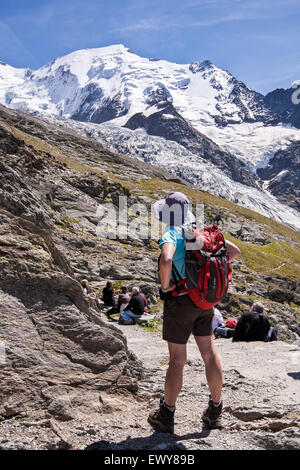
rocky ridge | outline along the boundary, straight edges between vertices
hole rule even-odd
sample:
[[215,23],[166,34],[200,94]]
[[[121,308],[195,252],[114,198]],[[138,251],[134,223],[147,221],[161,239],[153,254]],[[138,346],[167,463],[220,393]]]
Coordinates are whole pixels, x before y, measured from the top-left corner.
[[298,210],[300,209],[300,140],[292,143],[284,150],[277,151],[271,159],[267,167],[257,170],[258,175],[264,180],[267,180],[267,187],[269,191],[276,196],[278,200],[291,206]]
[[299,85],[295,87],[287,89],[277,89],[270,92],[264,97],[264,105],[272,112],[276,113],[280,116],[280,120],[285,123],[290,124],[294,126],[299,129],[300,127],[300,115],[299,92]]

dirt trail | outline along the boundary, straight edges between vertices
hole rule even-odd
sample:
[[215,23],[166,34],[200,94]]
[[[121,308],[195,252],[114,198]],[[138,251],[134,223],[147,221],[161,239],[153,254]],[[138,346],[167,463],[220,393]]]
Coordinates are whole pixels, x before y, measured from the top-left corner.
[[193,337],[188,344],[188,361],[185,368],[183,388],[178,400],[175,423],[175,436],[154,431],[146,421],[149,410],[157,405],[158,399],[163,392],[164,379],[167,368],[168,356],[167,344],[162,340],[160,334],[151,332],[138,326],[119,326],[127,337],[128,346],[144,364],[146,371],[144,379],[140,382],[138,396],[144,400],[126,404],[126,412],[122,411],[115,413],[113,418],[118,423],[117,428],[102,430],[103,439],[94,442],[94,448],[125,449],[269,449],[281,448],[286,449],[300,447],[300,399],[299,390],[300,368],[300,349],[296,346],[281,342],[265,343],[261,342],[249,343],[234,343],[227,339],[214,340],[221,359],[224,371],[224,389],[223,393],[224,407],[224,430],[203,430],[200,415],[206,406],[209,392],[206,382],[203,364]]
[[21,422],[10,420],[2,425],[0,435],[1,449],[44,449],[55,448],[109,450],[204,450],[300,449],[300,396],[299,391],[300,369],[300,346],[281,342],[232,343],[229,339],[216,339],[215,343],[222,362],[224,373],[224,385],[223,392],[224,410],[223,417],[224,429],[210,431],[202,427],[201,414],[207,403],[209,392],[206,382],[203,364],[193,337],[188,344],[188,361],[185,368],[183,388],[178,400],[175,418],[175,435],[154,431],[147,421],[149,410],[157,406],[159,397],[163,394],[164,380],[168,362],[167,344],[161,339],[161,334],[152,332],[142,327],[117,325],[127,337],[128,347],[143,363],[145,370],[144,378],[139,382],[139,390],[135,399],[132,395],[109,395],[101,392],[102,414],[92,414],[85,420],[79,419],[63,422],[49,420],[39,423],[26,420]]

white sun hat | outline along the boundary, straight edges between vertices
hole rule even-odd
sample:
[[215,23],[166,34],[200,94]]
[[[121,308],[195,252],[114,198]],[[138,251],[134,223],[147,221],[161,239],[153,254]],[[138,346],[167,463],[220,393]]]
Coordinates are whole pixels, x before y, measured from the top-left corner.
[[189,209],[189,200],[183,193],[179,192],[173,192],[168,195],[167,198],[156,201],[153,206],[154,213],[158,220],[171,226],[180,226],[184,224],[189,224],[195,222],[195,217]]

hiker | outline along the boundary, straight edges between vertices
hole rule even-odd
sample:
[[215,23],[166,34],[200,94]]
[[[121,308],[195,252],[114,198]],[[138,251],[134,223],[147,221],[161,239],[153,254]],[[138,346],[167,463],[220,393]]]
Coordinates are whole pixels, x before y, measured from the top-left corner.
[[118,313],[120,313],[122,305],[126,305],[129,303],[130,299],[130,298],[127,292],[127,287],[123,286],[120,289],[118,297],[118,301],[116,302],[115,306],[110,309],[106,312],[104,312],[107,317],[110,318],[111,315]]
[[103,288],[102,295],[102,299],[105,305],[107,306],[114,307],[116,302],[115,301],[115,291],[113,287],[113,285],[111,281],[107,281],[106,285],[107,286]]
[[[190,296],[190,291],[187,291],[187,284],[184,280],[186,272],[186,237],[183,229],[196,220],[189,208],[189,200],[183,193],[175,192],[168,195],[166,199],[157,201],[154,205],[154,211],[158,219],[167,225],[159,244],[161,251],[160,266],[161,293],[165,296],[163,319],[163,339],[168,342],[169,356],[169,364],[165,381],[164,397],[161,398],[159,408],[149,413],[148,421],[152,424],[158,425],[161,431],[174,433],[174,417],[176,401],[182,387],[183,370],[187,359],[186,346],[189,337],[192,332],[204,362],[208,385],[211,393],[208,406],[201,419],[211,428],[221,427],[220,417],[222,410],[222,401],[221,397],[222,385],[222,370],[220,361],[214,346],[212,332],[213,308],[203,309],[195,305]],[[240,254],[240,250],[233,244],[223,240],[227,250],[227,261],[234,259]],[[183,278],[178,281],[177,273]]]
[[119,323],[124,324],[131,325],[135,323],[136,319],[139,319],[143,314],[145,305],[144,298],[141,296],[139,287],[132,287],[131,298],[128,304],[120,315]]
[[272,341],[277,339],[277,336],[275,328],[271,326],[270,322],[267,317],[263,314],[264,310],[264,305],[260,302],[254,302],[251,308],[251,310],[244,313],[241,316],[238,320],[234,333],[232,341],[236,342],[239,341]]
[[121,306],[125,304],[126,305],[130,302],[130,298],[127,292],[127,287],[124,286],[120,288],[120,290],[118,300],[117,309],[117,313],[119,313],[121,309]]
[[140,294],[144,300],[144,311],[146,314],[147,310],[147,301],[146,297],[144,293],[140,291]]
[[83,288],[83,293],[86,295],[90,294],[92,291],[91,287],[89,285],[88,280],[84,279],[81,282],[82,290]]
[[214,306],[213,311],[214,311],[213,322],[212,328],[213,332],[219,327],[224,326],[224,320],[222,315],[220,311],[215,307]]

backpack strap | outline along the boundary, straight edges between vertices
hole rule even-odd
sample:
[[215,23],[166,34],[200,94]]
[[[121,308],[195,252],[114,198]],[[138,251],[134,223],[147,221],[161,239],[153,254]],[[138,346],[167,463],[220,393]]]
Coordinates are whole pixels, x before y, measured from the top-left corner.
[[[181,276],[173,262],[172,263],[172,272],[174,279],[175,284],[177,280],[181,280],[183,279],[182,276]],[[179,279],[176,279],[176,275],[177,277]]]
[[[180,282],[183,279],[173,262],[172,263],[172,273],[174,280],[174,281],[177,286],[179,280]],[[160,263],[161,255],[160,253],[158,260],[158,273],[160,268]]]

